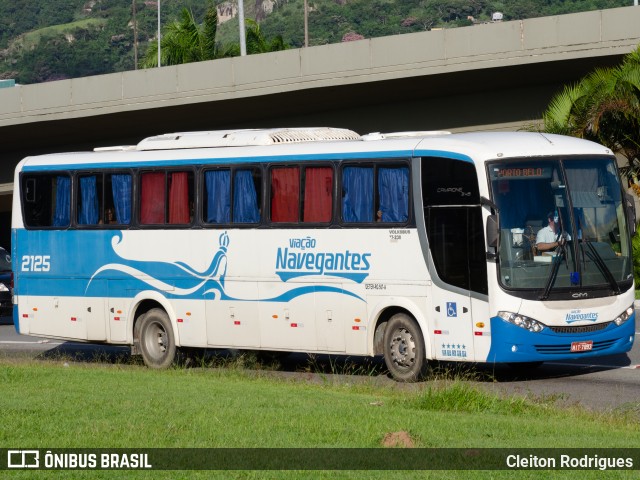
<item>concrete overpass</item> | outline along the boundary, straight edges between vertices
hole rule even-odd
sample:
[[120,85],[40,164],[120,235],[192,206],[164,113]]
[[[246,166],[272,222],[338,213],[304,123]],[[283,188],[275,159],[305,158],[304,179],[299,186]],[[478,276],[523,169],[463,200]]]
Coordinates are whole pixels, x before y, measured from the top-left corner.
[[[597,66],[613,66],[640,43],[640,8],[630,7],[387,37],[257,55],[0,89],[0,225],[8,225],[13,168],[25,155],[85,149],[108,145],[137,143],[144,136],[177,131],[246,127],[321,125],[347,127],[360,132],[410,130],[510,130],[537,121],[552,95],[567,83],[575,81]],[[6,227],[0,227],[0,245],[7,243]]]

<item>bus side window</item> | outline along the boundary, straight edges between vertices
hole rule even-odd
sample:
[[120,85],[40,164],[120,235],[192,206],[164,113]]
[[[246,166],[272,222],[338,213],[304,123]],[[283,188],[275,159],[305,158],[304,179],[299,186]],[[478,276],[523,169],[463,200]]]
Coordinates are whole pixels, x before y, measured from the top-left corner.
[[209,170],[204,173],[204,181],[205,201],[203,202],[204,214],[204,220],[206,223],[219,224],[225,224],[230,223],[231,207],[230,197],[231,193],[230,169],[220,169],[216,170]]
[[141,175],[140,186],[140,224],[163,224],[165,221],[165,192],[166,184],[164,172],[146,172]]
[[168,204],[168,224],[190,224],[193,218],[193,172],[178,171],[180,172],[168,172],[169,191]]
[[55,208],[53,218],[53,226],[60,227],[64,227],[70,224],[71,189],[71,180],[69,176],[63,175],[57,175],[53,180],[55,184],[54,188],[55,202]]
[[378,206],[376,220],[382,222],[388,222],[403,223],[408,220],[409,193],[409,174],[408,167],[380,167],[378,170]]
[[304,171],[304,195],[303,222],[316,223],[326,223],[331,222],[333,206],[332,200],[333,178],[333,169],[330,167],[307,167]]
[[52,225],[53,205],[53,183],[51,177],[43,175],[31,176],[24,175],[22,178],[22,187],[24,222],[27,227],[43,227]]
[[112,224],[129,225],[131,222],[131,213],[132,179],[130,174],[111,174],[106,176],[105,201],[105,208],[103,220],[103,224]]
[[234,170],[233,195],[233,223],[259,223],[261,218],[259,205],[261,178],[260,171],[256,168],[250,169],[240,169]]
[[271,169],[271,222],[284,222],[293,223],[299,221],[300,180],[300,167],[279,167]]
[[343,168],[342,177],[342,189],[343,193],[342,202],[342,218],[344,222],[351,223],[364,223],[373,221],[373,182],[374,178],[373,167],[357,167],[347,166]]
[[193,173],[189,171],[169,171],[167,172],[146,172],[141,174],[140,193],[140,223],[147,225],[159,225],[163,224],[180,225],[190,224],[193,217]]
[[100,214],[102,210],[103,186],[103,180],[102,175],[84,175],[78,177],[77,220],[78,225],[96,225],[103,222]]

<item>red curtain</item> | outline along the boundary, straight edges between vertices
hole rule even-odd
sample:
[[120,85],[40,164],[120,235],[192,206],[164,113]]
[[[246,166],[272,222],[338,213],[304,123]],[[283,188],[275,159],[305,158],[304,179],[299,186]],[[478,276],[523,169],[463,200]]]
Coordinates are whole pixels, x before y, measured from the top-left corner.
[[142,175],[141,186],[141,195],[140,220],[142,224],[162,224],[165,220],[164,216],[165,202],[165,173],[146,173]]
[[271,220],[274,222],[297,222],[299,219],[299,180],[300,176],[298,167],[288,167],[286,168],[274,168],[271,172],[271,187],[272,191],[271,206]]
[[332,178],[333,172],[330,167],[310,167],[305,170],[304,212],[303,222],[330,222],[332,215]]
[[170,174],[169,205],[169,224],[186,224],[190,223],[190,216],[188,182],[188,176],[187,172],[176,172]]

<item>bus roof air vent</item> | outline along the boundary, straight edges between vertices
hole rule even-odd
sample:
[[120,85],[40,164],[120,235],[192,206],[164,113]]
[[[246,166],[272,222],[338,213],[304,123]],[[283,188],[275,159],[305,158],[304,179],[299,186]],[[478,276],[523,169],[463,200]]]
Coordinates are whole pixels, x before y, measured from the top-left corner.
[[284,143],[323,141],[360,140],[360,135],[350,130],[325,127],[320,128],[311,128],[289,129],[285,129],[274,131],[270,136],[274,144]]
[[137,145],[136,150],[154,150],[200,148],[230,147],[239,146],[261,146],[281,144],[324,141],[360,140],[360,135],[350,130],[336,128],[321,127],[317,128],[300,128],[258,129],[173,133],[146,138]]

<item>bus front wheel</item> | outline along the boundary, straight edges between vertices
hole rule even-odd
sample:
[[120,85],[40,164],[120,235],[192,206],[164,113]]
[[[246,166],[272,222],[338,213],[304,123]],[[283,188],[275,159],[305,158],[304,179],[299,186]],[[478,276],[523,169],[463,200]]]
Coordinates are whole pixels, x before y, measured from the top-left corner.
[[160,369],[166,368],[172,364],[176,355],[176,344],[173,330],[168,315],[163,310],[155,308],[149,311],[141,318],[140,333],[140,348],[144,362],[148,367]]
[[417,323],[413,318],[403,313],[398,313],[390,318],[384,334],[384,356],[386,365],[393,378],[398,381],[407,382],[413,382],[423,380],[428,372],[428,364],[423,336]]

